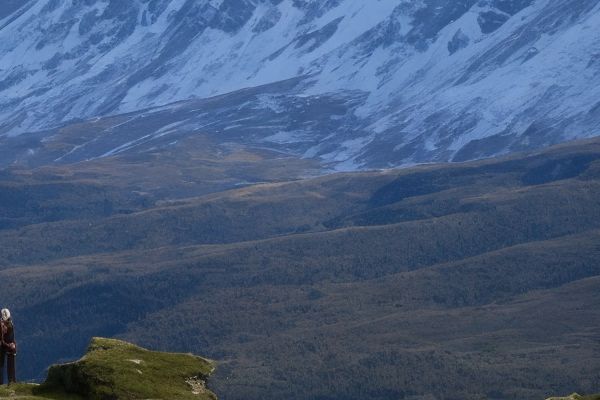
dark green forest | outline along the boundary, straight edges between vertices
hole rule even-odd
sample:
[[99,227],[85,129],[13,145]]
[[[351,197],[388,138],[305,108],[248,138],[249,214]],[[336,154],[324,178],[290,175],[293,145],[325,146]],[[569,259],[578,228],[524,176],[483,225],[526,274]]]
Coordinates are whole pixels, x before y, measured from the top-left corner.
[[[335,174],[305,179],[262,173],[265,158],[245,154],[234,162],[245,162],[260,183],[218,188],[210,182],[210,173],[195,175],[193,187],[171,179],[171,186],[158,185],[156,171],[174,164],[153,164],[152,177],[126,165],[134,161],[123,158],[93,163],[39,168],[10,168],[0,171],[0,291],[3,303],[13,311],[20,349],[19,364],[21,378],[42,380],[48,364],[77,358],[93,336],[119,337],[156,350],[191,352],[215,359],[218,367],[208,386],[223,399],[497,399],[540,399],[559,394],[597,392],[600,387],[600,182],[600,139],[559,146],[537,153],[467,163],[431,165],[396,170]],[[218,180],[228,173],[219,168]],[[130,183],[141,174],[136,187]]]

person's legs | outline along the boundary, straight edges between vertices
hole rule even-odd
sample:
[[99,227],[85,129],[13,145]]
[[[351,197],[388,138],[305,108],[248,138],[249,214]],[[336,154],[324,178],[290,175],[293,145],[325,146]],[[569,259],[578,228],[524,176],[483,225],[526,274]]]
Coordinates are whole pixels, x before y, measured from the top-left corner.
[[8,354],[7,357],[7,366],[8,380],[9,384],[12,383],[16,383],[16,379],[15,362],[16,356],[13,354]]
[[5,357],[5,353],[4,351],[0,351],[0,385],[3,385],[4,381],[4,367]]

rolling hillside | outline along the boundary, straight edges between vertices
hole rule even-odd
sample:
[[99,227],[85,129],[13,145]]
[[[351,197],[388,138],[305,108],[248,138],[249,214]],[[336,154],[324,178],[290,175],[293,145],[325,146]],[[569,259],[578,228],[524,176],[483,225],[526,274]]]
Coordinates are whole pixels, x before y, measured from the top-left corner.
[[[2,193],[38,193],[20,210],[18,197],[0,196],[1,217],[11,222],[0,230],[0,288],[15,316],[21,349],[20,366],[23,377],[42,379],[44,365],[79,355],[92,336],[120,337],[153,349],[205,354],[220,363],[210,387],[226,399],[279,399],[284,398],[371,399],[541,399],[557,393],[594,393],[599,386],[600,234],[600,139],[566,144],[536,153],[468,163],[428,165],[405,169],[339,174],[290,181],[281,176],[262,176],[261,183],[219,188],[203,185],[214,177],[206,170],[189,169],[193,189],[183,180],[167,180],[172,184],[152,190],[162,168],[171,169],[170,164],[150,161],[147,175],[126,155],[116,155],[110,160],[31,169],[13,167],[0,173],[0,186],[20,188]],[[213,160],[214,176],[222,177],[229,159]],[[139,187],[128,187],[132,174],[139,175]],[[256,158],[249,165],[259,166],[269,158]],[[30,213],[35,206],[50,213]]]

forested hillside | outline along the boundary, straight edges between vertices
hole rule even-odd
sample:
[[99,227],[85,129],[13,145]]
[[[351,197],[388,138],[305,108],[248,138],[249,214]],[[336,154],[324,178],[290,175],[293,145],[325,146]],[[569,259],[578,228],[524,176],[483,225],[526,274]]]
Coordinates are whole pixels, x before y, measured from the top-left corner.
[[[407,169],[339,174],[301,180],[262,175],[263,183],[220,190],[201,184],[210,181],[210,173],[169,180],[171,186],[153,186],[162,168],[169,172],[169,163],[148,163],[148,170],[129,168],[127,156],[59,167],[11,168],[2,171],[0,203],[4,224],[0,232],[0,291],[13,312],[20,342],[19,367],[24,378],[42,378],[47,364],[79,355],[93,335],[127,338],[152,349],[202,353],[220,362],[211,386],[226,399],[330,398],[335,399],[443,398],[448,399],[541,399],[557,393],[592,393],[598,389],[600,297],[600,143],[599,139],[559,146],[543,152],[461,164],[426,165]],[[250,170],[261,172],[268,157],[242,158]],[[213,161],[213,173],[224,176],[229,159]],[[139,175],[138,186],[128,186],[132,175]]]

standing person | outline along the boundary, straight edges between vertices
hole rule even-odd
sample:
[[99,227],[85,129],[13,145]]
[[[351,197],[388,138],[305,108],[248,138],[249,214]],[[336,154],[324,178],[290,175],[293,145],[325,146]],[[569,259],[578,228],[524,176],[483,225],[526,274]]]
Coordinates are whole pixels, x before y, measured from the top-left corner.
[[8,309],[2,309],[0,313],[0,371],[0,384],[3,384],[4,374],[4,361],[6,357],[7,363],[8,383],[15,383],[16,381],[15,365],[16,345],[14,334],[14,327],[10,312]]

